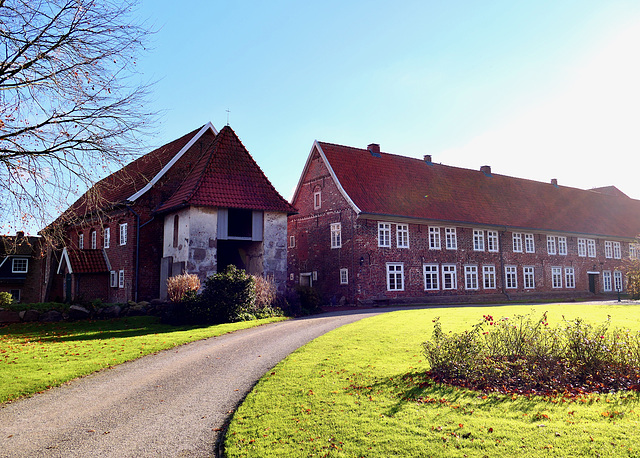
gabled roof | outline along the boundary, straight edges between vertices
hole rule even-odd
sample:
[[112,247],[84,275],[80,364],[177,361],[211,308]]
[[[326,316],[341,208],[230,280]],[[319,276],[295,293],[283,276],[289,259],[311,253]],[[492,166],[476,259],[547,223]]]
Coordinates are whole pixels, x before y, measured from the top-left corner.
[[67,267],[68,273],[76,274],[97,273],[108,273],[110,269],[106,253],[103,249],[85,249],[81,250],[64,248],[61,257],[57,272],[61,274],[63,265]]
[[296,211],[275,189],[234,132],[229,126],[224,126],[218,134],[208,150],[194,166],[192,171],[174,194],[157,209],[159,213],[186,206],[225,207],[291,213]]
[[339,188],[357,213],[363,216],[400,217],[421,220],[443,221],[527,229],[634,238],[640,233],[640,201],[614,194],[583,190],[479,171],[437,164],[418,159],[385,153],[374,155],[367,150],[316,141],[311,154],[317,149],[327,165]]

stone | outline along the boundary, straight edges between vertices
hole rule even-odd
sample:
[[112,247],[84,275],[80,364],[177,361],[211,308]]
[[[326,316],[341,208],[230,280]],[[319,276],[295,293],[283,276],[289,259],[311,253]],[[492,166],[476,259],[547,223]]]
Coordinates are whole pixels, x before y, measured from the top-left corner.
[[28,322],[35,322],[40,320],[40,312],[32,309],[33,310],[27,310],[22,317],[23,321]]
[[89,319],[91,314],[89,310],[79,305],[71,305],[69,309],[69,319],[73,321],[78,320],[82,320]]
[[43,313],[40,319],[41,322],[55,322],[62,321],[64,317],[63,318],[63,314],[58,311],[54,310],[50,310],[50,311]]
[[1,310],[0,313],[0,323],[16,323],[21,321],[19,313],[14,311],[8,310]]
[[113,318],[117,318],[120,316],[122,308],[118,305],[113,305],[103,309],[103,317],[107,319]]

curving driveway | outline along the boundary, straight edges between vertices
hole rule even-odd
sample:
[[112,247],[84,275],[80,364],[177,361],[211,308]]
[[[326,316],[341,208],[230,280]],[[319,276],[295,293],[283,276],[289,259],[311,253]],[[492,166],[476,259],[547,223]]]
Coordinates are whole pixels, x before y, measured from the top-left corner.
[[223,429],[231,414],[261,376],[294,350],[317,337],[340,326],[397,308],[380,309],[336,312],[266,325],[192,343],[105,370],[27,399],[8,404],[0,408],[0,457],[191,457],[216,456],[218,441],[222,439]]

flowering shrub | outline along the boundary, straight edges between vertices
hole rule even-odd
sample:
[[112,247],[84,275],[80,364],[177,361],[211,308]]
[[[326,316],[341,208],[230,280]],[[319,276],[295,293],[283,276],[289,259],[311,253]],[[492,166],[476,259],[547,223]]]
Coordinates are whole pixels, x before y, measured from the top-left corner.
[[490,315],[483,316],[483,320],[464,333],[456,334],[444,334],[438,319],[434,320],[433,340],[423,343],[423,349],[430,367],[429,374],[435,381],[489,391],[541,394],[562,393],[575,394],[640,388],[640,334],[617,329],[609,330],[609,320],[597,327],[584,323],[581,319],[565,320],[556,327],[549,327],[546,314],[536,321],[528,315],[496,320]]

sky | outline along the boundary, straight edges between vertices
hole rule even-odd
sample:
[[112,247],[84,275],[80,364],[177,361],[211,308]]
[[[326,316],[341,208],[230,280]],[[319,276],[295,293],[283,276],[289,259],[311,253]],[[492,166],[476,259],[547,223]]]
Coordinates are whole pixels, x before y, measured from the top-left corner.
[[640,2],[636,0],[412,1],[243,1],[143,0],[136,14],[156,30],[147,53],[137,64],[144,79],[155,80],[150,108],[164,113],[148,148],[159,146],[211,121],[218,130],[228,122],[278,191],[287,199],[291,198],[314,140],[365,148],[369,143],[379,143],[384,152],[420,158],[429,153],[434,162],[474,169],[490,164],[494,173],[548,182],[555,177],[559,184],[585,189],[614,185],[632,198],[640,199],[640,182],[637,168],[640,149]]

